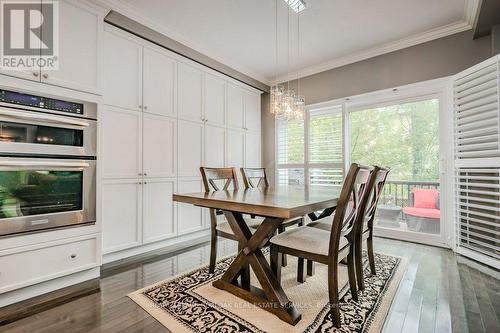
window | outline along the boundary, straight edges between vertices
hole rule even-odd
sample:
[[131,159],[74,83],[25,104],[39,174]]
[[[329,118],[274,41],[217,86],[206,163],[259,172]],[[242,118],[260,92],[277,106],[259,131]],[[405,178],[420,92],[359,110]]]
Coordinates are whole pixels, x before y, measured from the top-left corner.
[[277,121],[277,158],[278,162],[277,179],[279,185],[307,184],[325,186],[337,186],[343,183],[343,118],[341,105],[324,109],[309,111],[305,121]]

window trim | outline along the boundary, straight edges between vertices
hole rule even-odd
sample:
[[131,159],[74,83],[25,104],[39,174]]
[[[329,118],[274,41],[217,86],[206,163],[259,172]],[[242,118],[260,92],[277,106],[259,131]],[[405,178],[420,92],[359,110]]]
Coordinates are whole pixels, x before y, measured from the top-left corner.
[[[344,176],[345,175],[346,165],[346,159],[345,154],[346,150],[345,129],[345,103],[339,103],[333,104],[323,107],[306,106],[304,121],[304,163],[292,163],[280,164],[279,162],[278,156],[279,148],[278,150],[279,120],[275,120],[275,186],[278,186],[279,182],[278,170],[283,169],[304,169],[304,183],[306,186],[310,185],[310,169],[314,169],[341,168]],[[330,163],[310,163],[309,160],[310,123],[311,119],[311,113],[323,111],[325,115],[331,110],[337,108],[338,110],[334,111],[333,114],[340,114],[342,117],[342,148],[343,152],[341,161]]]

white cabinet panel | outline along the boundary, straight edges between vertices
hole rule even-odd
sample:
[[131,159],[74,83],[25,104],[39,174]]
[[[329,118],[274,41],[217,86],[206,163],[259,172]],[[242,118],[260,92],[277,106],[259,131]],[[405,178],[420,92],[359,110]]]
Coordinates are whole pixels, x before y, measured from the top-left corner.
[[179,117],[183,119],[198,121],[202,121],[203,117],[202,111],[203,105],[203,95],[202,91],[203,87],[203,73],[199,70],[186,64],[179,63],[178,68],[178,93]]
[[144,176],[153,177],[170,177],[175,176],[176,170],[176,150],[177,146],[176,123],[175,119],[144,113],[143,120],[143,172]]
[[4,293],[12,290],[83,270],[99,266],[100,260],[100,239],[93,236],[85,236],[78,239],[57,241],[59,244],[48,246],[43,244],[21,248],[17,248],[15,254],[8,250],[6,255],[0,253],[0,265],[1,269],[0,282],[0,293]]
[[221,79],[206,73],[205,78],[205,117],[206,121],[210,124],[219,125],[225,125],[225,91],[226,83]]
[[225,163],[225,128],[207,125],[205,127],[205,138],[204,142],[205,150],[205,157],[204,166],[211,167],[224,167]]
[[133,178],[141,175],[142,171],[142,114],[138,112],[111,108],[106,108],[103,112],[100,119],[102,126],[102,154],[103,178]]
[[[177,203],[178,207],[178,219],[177,226],[178,234],[183,234],[196,231],[203,229],[204,225],[203,220],[203,208],[197,207],[189,204],[181,203]],[[199,192],[203,191],[202,180],[185,180],[179,179],[178,184],[178,193],[190,193]]]
[[175,231],[174,224],[175,220],[174,207],[172,196],[175,190],[175,180],[149,179],[145,179],[143,187],[143,242],[146,243],[157,241],[171,237],[175,235]]
[[203,125],[187,121],[178,120],[178,176],[189,176],[193,177],[200,176],[199,169],[203,163]]
[[261,98],[260,94],[251,92],[246,92],[245,97],[245,128],[249,130],[257,131],[261,131]]
[[260,148],[261,136],[260,132],[251,132],[247,131],[245,135],[245,167],[261,167],[261,152]]
[[243,89],[237,86],[228,83],[227,90],[227,119],[229,127],[240,128],[244,128],[244,93]]
[[104,46],[103,91],[104,103],[110,105],[136,110],[142,110],[142,57],[143,47],[134,41],[118,35],[114,32],[106,31],[104,35]]
[[[68,88],[95,93],[99,91],[98,83],[100,42],[102,27],[102,15],[89,9],[79,1],[59,1],[59,56],[58,58],[59,66],[58,70],[42,71],[41,80],[44,82]],[[123,80],[123,76],[118,79]],[[115,58],[114,61],[120,61]]]
[[142,239],[141,231],[142,187],[137,180],[125,181],[115,181],[105,182],[102,186],[102,216],[103,252],[107,253],[132,247],[140,244]]
[[167,116],[175,116],[176,111],[174,106],[175,86],[175,81],[176,63],[173,59],[158,51],[144,47],[143,74],[143,97],[144,111],[147,112]]
[[244,161],[245,139],[245,135],[244,131],[233,130],[227,129],[227,166],[236,168],[238,176],[239,187],[242,188],[244,184],[243,183],[239,169],[244,166]]
[[228,153],[227,162],[227,167],[235,167],[239,168],[244,166],[244,151],[245,147],[244,141],[245,133],[242,131],[232,130],[228,129],[227,134],[227,155]]

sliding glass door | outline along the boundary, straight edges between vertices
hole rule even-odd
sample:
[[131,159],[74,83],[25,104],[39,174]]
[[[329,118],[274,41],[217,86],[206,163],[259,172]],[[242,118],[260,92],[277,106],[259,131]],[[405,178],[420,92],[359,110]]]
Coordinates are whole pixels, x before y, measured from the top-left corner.
[[413,240],[428,243],[440,243],[442,239],[442,217],[441,210],[443,199],[441,188],[440,155],[440,100],[436,97],[427,97],[411,101],[402,101],[363,107],[349,112],[349,143],[350,161],[362,164],[385,166],[391,169],[379,203],[375,223],[375,232],[379,235],[408,240]]

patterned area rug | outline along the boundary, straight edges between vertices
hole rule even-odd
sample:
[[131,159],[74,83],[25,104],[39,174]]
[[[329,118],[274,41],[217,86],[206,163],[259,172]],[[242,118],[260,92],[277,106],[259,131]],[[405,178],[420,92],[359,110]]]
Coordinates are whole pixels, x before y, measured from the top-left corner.
[[[287,267],[282,268],[282,285],[289,298],[301,313],[303,317],[295,327],[285,323],[272,314],[228,293],[212,286],[212,282],[224,272],[234,257],[229,257],[218,262],[214,274],[208,274],[208,267],[203,267],[134,292],[128,295],[135,302],[172,332],[371,332],[380,332],[393,298],[406,267],[406,263],[401,258],[382,254],[376,254],[377,275],[371,275],[370,270],[365,267],[365,290],[359,293],[359,302],[353,302],[347,283],[347,268],[341,264],[339,276],[341,317],[342,321],[341,329],[334,328],[326,305],[328,301],[327,274],[327,266],[316,264],[316,271],[313,277],[308,277],[305,283],[296,283],[297,259],[289,256]],[[252,273],[252,284],[259,285]]]

